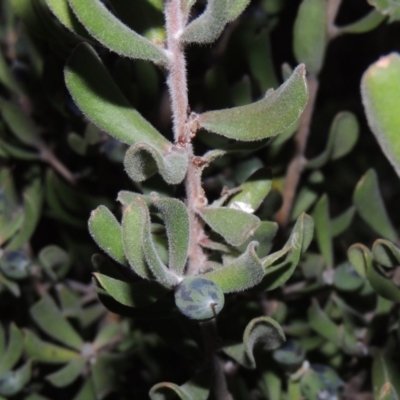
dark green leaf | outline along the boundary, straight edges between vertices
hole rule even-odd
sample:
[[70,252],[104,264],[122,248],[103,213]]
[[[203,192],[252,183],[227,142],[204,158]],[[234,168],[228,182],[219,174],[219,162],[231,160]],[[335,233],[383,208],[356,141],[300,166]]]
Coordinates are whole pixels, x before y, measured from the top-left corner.
[[[6,349],[0,353],[0,376],[13,368],[20,358],[22,354],[23,348],[23,337],[21,332],[14,323],[10,325],[9,333],[9,337]],[[3,327],[1,327],[3,334],[4,335]]]

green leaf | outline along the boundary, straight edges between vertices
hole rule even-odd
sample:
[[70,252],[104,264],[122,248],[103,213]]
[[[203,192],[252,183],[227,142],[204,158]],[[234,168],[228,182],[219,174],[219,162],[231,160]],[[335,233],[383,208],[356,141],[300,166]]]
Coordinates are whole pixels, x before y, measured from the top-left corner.
[[0,270],[9,278],[16,280],[23,279],[29,276],[29,268],[31,261],[26,255],[26,254],[20,251],[5,251],[0,259]]
[[306,251],[313,237],[314,225],[312,218],[304,212],[298,219],[287,242],[282,250],[277,253],[277,259],[281,259],[281,256],[285,256],[284,260],[275,265],[265,264],[268,257],[262,261],[265,269],[265,277],[259,286],[264,290],[272,290],[284,284],[292,275],[300,260],[301,254]]
[[30,185],[25,190],[23,194],[24,204],[24,215],[22,224],[18,234],[15,235],[5,248],[8,250],[17,250],[30,239],[35,230],[41,216],[41,211],[43,195],[41,183],[39,179],[34,179]]
[[68,4],[68,0],[46,0],[46,4],[52,12],[64,26],[72,32],[86,39],[90,39],[90,37],[85,29],[73,13],[71,9]]
[[15,104],[0,97],[0,110],[3,118],[6,123],[15,136],[24,144],[28,146],[34,147],[38,147],[42,142],[38,132],[32,121],[26,115],[22,110],[22,109]]
[[221,311],[224,305],[224,295],[219,285],[212,281],[201,276],[188,276],[175,288],[175,303],[180,312],[188,318],[201,321],[208,320],[216,317]]
[[324,338],[328,340],[337,345],[339,345],[340,341],[340,333],[339,328],[327,315],[320,307],[317,301],[314,298],[311,306],[308,310],[308,320],[311,328]]
[[7,89],[16,94],[22,94],[22,91],[20,86],[18,82],[14,77],[11,71],[11,70],[7,64],[3,54],[1,51],[0,56],[0,83],[6,87]]
[[212,43],[219,37],[228,21],[228,6],[229,0],[208,0],[206,9],[202,14],[188,25],[182,33],[181,40],[184,43]]
[[35,160],[41,160],[41,157],[39,153],[23,149],[12,145],[0,139],[0,149],[5,152],[4,157],[11,157],[22,160],[26,160],[30,161]]
[[371,10],[368,14],[356,21],[347,25],[338,27],[340,34],[348,33],[349,34],[359,34],[368,32],[375,29],[377,27],[386,19],[386,16],[380,13],[375,10]]
[[80,351],[83,345],[83,341],[69,322],[65,319],[53,300],[47,293],[42,298],[42,299],[33,305],[30,309],[31,316],[40,328],[49,336],[63,344],[79,351]]
[[233,246],[239,246],[245,242],[255,231],[260,226],[260,220],[255,216],[246,212],[226,207],[206,207],[199,210],[199,213],[202,218],[211,228],[225,239],[227,243]]
[[223,347],[223,351],[237,362],[247,368],[252,369],[256,369],[256,363],[254,355],[254,349],[259,348],[268,351],[273,350],[281,346],[286,340],[282,327],[274,320],[268,317],[259,317],[250,321],[245,330],[243,336],[243,343],[225,346]]
[[178,148],[174,147],[167,152],[166,151],[162,152],[155,146],[145,143],[139,143],[130,147],[125,154],[124,164],[126,171],[133,181],[141,182],[149,178],[158,171],[164,180],[169,184],[180,184],[185,177],[188,165],[188,157],[186,152]]
[[28,330],[25,330],[25,349],[28,355],[34,360],[45,363],[56,364],[61,364],[66,363],[81,356],[80,354],[74,351],[42,341],[32,332]]
[[400,88],[400,55],[396,53],[392,53],[387,56],[381,58],[367,69],[362,78],[361,89],[362,99],[369,125],[384,153],[394,168],[397,174],[400,176],[400,142],[398,139],[398,127],[400,123],[400,115],[398,111],[400,108],[400,99],[398,95]]
[[68,271],[71,264],[71,259],[68,253],[59,247],[55,245],[50,245],[43,248],[39,253],[38,258],[40,262],[44,269],[50,277],[55,281],[58,277],[62,277]]
[[94,273],[95,278],[104,290],[114,299],[125,306],[132,307],[144,307],[153,303],[165,295],[168,290],[156,282],[141,281],[130,283],[113,278],[100,273]]
[[90,234],[102,250],[103,250],[113,259],[121,264],[126,265],[126,259],[124,253],[124,251],[121,226],[107,207],[103,206],[100,206],[92,212],[88,222]]
[[346,111],[337,114],[334,119],[331,126],[327,143],[326,148],[320,155],[315,158],[308,161],[306,166],[309,168],[320,168],[330,160],[336,160],[348,154],[352,150],[358,139],[359,133],[359,124],[354,114]]
[[398,400],[399,398],[400,389],[399,380],[400,372],[394,361],[392,361],[390,356],[378,352],[374,358],[372,366],[372,378],[374,397],[377,400]]
[[298,62],[305,64],[308,71],[314,74],[318,74],[323,64],[327,41],[327,7],[325,1],[315,0],[303,0],[299,8],[295,22],[293,36],[293,48],[295,56]]
[[74,51],[68,61],[65,71],[65,82],[76,104],[91,121],[105,131],[120,141],[131,145],[135,143],[142,142],[149,144],[164,152],[171,150],[172,145],[132,107],[117,86],[93,49],[88,44],[81,44]]
[[226,13],[227,11],[227,18],[228,22],[232,21],[239,17],[250,3],[250,0],[228,0]]
[[202,276],[216,283],[224,293],[237,292],[246,290],[260,283],[264,276],[264,269],[262,264],[256,253],[257,242],[251,242],[248,246],[246,252],[234,261],[228,265],[219,269],[207,273]]
[[81,388],[73,400],[97,400],[97,397],[94,385],[93,379],[90,375],[90,377],[86,379],[85,380]]
[[367,0],[369,4],[373,6],[381,13],[385,16],[389,16],[390,17],[389,21],[391,22],[400,20],[400,4],[398,0]]
[[160,47],[133,31],[116,18],[106,7],[100,0],[87,0],[83,2],[80,0],[68,0],[71,7],[77,17],[91,35],[106,47],[122,56],[138,59],[142,59],[152,61],[157,64],[168,65],[168,59],[164,50]]
[[[21,332],[14,323],[12,323],[9,330],[9,337],[7,346],[4,352],[2,352],[0,360],[0,376],[13,368],[20,358],[22,354],[23,348],[23,337]],[[1,328],[4,334],[2,326]]]
[[338,236],[348,229],[353,220],[355,213],[356,210],[354,206],[351,206],[345,211],[341,214],[331,220],[331,229],[332,237],[334,238]]
[[348,249],[347,253],[348,259],[351,264],[357,272],[361,277],[366,278],[367,276],[367,268],[366,266],[367,262],[366,260],[369,256],[369,251],[364,245],[360,244],[354,244]]
[[165,198],[153,195],[151,198],[152,203],[162,215],[167,232],[169,257],[169,268],[173,271],[182,276],[186,263],[190,237],[189,224],[189,216],[185,206],[180,200],[169,198]]
[[168,382],[164,382],[154,385],[149,392],[149,396],[151,400],[168,400],[172,394],[182,400],[207,400],[209,397],[211,384],[210,379],[209,372],[201,371],[190,380],[181,386]]
[[117,322],[111,322],[101,328],[99,332],[97,334],[92,346],[98,350],[102,348],[107,346],[109,343],[111,341],[117,337],[121,334],[122,329],[121,325]]
[[5,276],[0,273],[0,287],[2,290],[3,286],[7,289],[16,297],[20,297],[20,289],[17,283],[7,279]]
[[[144,208],[137,205],[136,201],[139,197],[135,195],[135,200],[129,202],[130,204],[123,210],[122,225],[122,237],[125,255],[131,268],[136,274],[145,279],[152,279],[153,275],[146,263],[143,247],[143,232],[145,221],[145,212]],[[121,192],[118,197],[121,202]]]
[[207,112],[198,116],[198,122],[201,127],[212,132],[237,140],[248,141],[261,140],[278,134],[282,132],[297,120],[303,111],[308,99],[308,93],[305,76],[305,70],[304,65],[300,65],[295,70],[290,78],[275,91],[268,91],[266,95],[262,100],[248,105],[222,110]]
[[15,371],[8,371],[0,376],[0,395],[8,396],[12,396],[18,393],[27,385],[30,380],[31,376],[31,361],[29,361]]
[[350,263],[345,262],[337,267],[335,269],[334,279],[333,283],[336,288],[343,291],[350,292],[359,290],[366,280],[358,274],[354,268]]
[[62,388],[67,386],[71,384],[80,376],[84,369],[87,362],[84,358],[79,358],[71,361],[59,370],[51,374],[46,376],[46,379],[54,386],[58,388]]
[[317,203],[314,209],[313,218],[315,225],[315,237],[319,248],[324,258],[328,268],[332,268],[334,263],[333,247],[331,230],[329,212],[329,200],[326,194],[324,194]]
[[257,171],[248,178],[246,182],[242,184],[240,192],[232,197],[227,204],[228,207],[252,213],[258,209],[270,191],[272,184],[271,174],[270,170],[262,168]]
[[303,212],[307,212],[315,202],[318,198],[318,194],[315,191],[304,185],[299,191],[294,202],[290,215],[290,220],[295,221]]
[[400,249],[391,242],[387,240],[381,239],[377,239],[374,243],[372,249],[373,256],[376,262],[385,267],[391,268],[400,265]]
[[355,189],[353,196],[353,202],[359,214],[370,227],[381,236],[395,242],[399,238],[394,228],[387,213],[380,193],[377,175],[373,169],[370,169],[359,181]]
[[305,358],[306,353],[304,349],[299,342],[292,340],[288,340],[279,348],[273,352],[273,359],[279,363],[282,366],[289,372],[293,371],[297,371],[301,366]]

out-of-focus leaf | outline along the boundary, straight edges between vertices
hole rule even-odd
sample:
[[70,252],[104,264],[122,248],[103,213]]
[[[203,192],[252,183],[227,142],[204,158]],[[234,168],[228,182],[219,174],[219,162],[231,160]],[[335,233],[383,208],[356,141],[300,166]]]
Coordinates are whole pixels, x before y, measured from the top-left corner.
[[382,23],[386,18],[386,16],[380,13],[375,10],[371,10],[368,14],[356,21],[347,25],[338,27],[340,34],[346,33],[353,34],[359,34],[368,32],[374,29]]
[[92,237],[100,247],[103,250],[113,259],[123,265],[126,265],[126,261],[123,244],[121,227],[117,220],[107,207],[103,206],[100,206],[92,212],[89,221],[89,230]]
[[38,258],[41,264],[50,277],[54,280],[56,280],[57,276],[62,277],[68,271],[70,264],[71,258],[70,260],[69,254],[59,247],[55,245],[50,245],[43,248],[39,253]]
[[156,282],[141,281],[139,282],[129,283],[98,273],[94,273],[95,278],[106,292],[117,301],[124,305],[131,307],[144,307],[156,301],[167,293],[167,289]]
[[243,336],[243,343],[225,346],[223,348],[224,352],[240,364],[247,368],[252,369],[256,369],[256,364],[254,356],[254,350],[258,348],[268,351],[278,348],[286,339],[282,327],[274,320],[268,317],[259,317],[250,321],[245,330]]
[[207,112],[198,116],[198,122],[201,127],[207,130],[232,139],[244,141],[249,141],[260,140],[277,135],[282,132],[289,126],[296,121],[301,114],[308,100],[308,93],[305,76],[305,70],[304,65],[300,65],[295,70],[290,78],[275,91],[268,91],[264,99],[248,105],[222,110]]
[[318,74],[323,64],[327,41],[327,9],[326,2],[317,0],[303,0],[299,8],[294,27],[293,48],[297,61],[305,64],[308,72]]
[[80,353],[68,349],[45,342],[41,340],[32,332],[28,330],[25,330],[25,349],[28,355],[34,360],[41,362],[53,364],[63,364],[79,357],[80,357]]
[[14,146],[8,143],[1,139],[0,140],[0,150],[5,152],[4,157],[8,158],[9,157],[15,158],[17,159],[31,161],[36,160],[40,160],[41,158],[40,154],[37,152],[35,152]]
[[88,377],[90,378],[86,379],[83,385],[73,400],[97,400],[96,392],[95,389],[93,379],[92,377]]
[[[260,226],[260,221],[258,217],[243,211],[225,207],[206,207],[199,210],[199,213],[204,221],[216,232],[222,236],[226,241],[229,244],[233,246],[239,246],[245,242],[254,232]],[[236,228],[240,226],[240,230]]]
[[315,158],[308,161],[307,166],[309,168],[320,168],[330,160],[335,160],[345,156],[352,150],[358,139],[359,133],[359,127],[358,122],[354,114],[346,111],[337,114],[334,119],[331,126],[327,143],[326,148],[320,155]]
[[381,236],[395,242],[399,238],[394,228],[387,213],[380,193],[377,175],[373,169],[370,169],[360,180],[357,185],[353,194],[353,202],[359,214],[370,227]]
[[32,121],[24,114],[20,107],[13,103],[0,98],[0,110],[3,118],[6,123],[15,136],[23,143],[28,146],[35,147],[39,146],[42,142],[38,132]]
[[133,31],[125,25],[112,14],[100,0],[87,0],[83,2],[80,0],[68,0],[70,5],[80,22],[85,26],[86,30],[102,44],[111,50],[123,56],[133,58],[153,61],[157,64],[168,64],[168,59],[164,49]]
[[0,287],[1,289],[3,285],[4,286],[16,297],[19,297],[20,295],[20,290],[18,284],[12,281],[7,279],[5,276],[0,273]]
[[390,22],[397,21],[400,19],[400,5],[398,1],[396,0],[368,0],[368,3],[375,7],[377,10],[385,16],[389,16],[389,20]]
[[278,362],[282,366],[289,372],[293,372],[297,370],[302,364],[305,358],[305,351],[298,342],[291,340],[286,341],[281,347],[277,349],[273,352],[273,356],[274,360]]
[[11,72],[11,71],[5,60],[3,53],[0,53],[0,83],[6,87],[7,89],[16,94],[21,94],[22,92],[20,85],[16,80]]
[[303,212],[307,212],[315,202],[318,197],[317,193],[306,186],[303,186],[299,191],[298,195],[297,195],[292,208],[291,213],[290,220],[295,221]]
[[31,361],[29,361],[15,371],[8,371],[1,375],[0,380],[0,395],[8,396],[12,396],[18,393],[26,386],[29,381],[31,377]]
[[323,255],[328,268],[332,268],[334,260],[333,259],[333,248],[330,222],[329,211],[329,201],[327,195],[323,195],[317,203],[314,209],[313,218],[315,226],[315,237],[322,255]]
[[375,399],[380,400],[398,400],[400,391],[399,376],[400,372],[395,363],[391,360],[390,356],[381,353],[377,353],[374,358],[372,366],[372,374],[373,388]]
[[[9,338],[8,343],[5,350],[1,352],[0,357],[0,376],[13,368],[18,361],[22,354],[23,348],[23,338],[22,334],[13,322],[10,327],[9,332]],[[0,328],[3,334],[2,336],[4,337],[4,331],[1,325]]]
[[0,259],[0,270],[9,278],[16,280],[25,278],[29,276],[29,268],[31,261],[26,255],[26,254],[20,251],[7,251],[3,253]]
[[39,179],[35,179],[25,190],[23,194],[24,204],[24,218],[20,230],[11,240],[6,247],[7,250],[16,250],[29,240],[31,236],[34,232],[41,215],[41,208],[43,195],[41,183]]
[[340,290],[353,292],[361,288],[365,281],[365,279],[361,277],[350,263],[345,262],[334,269],[335,273],[333,282],[334,286]]
[[79,351],[80,351],[83,345],[83,341],[69,322],[63,317],[61,312],[57,307],[55,303],[49,295],[45,294],[40,301],[39,301],[31,307],[30,312],[33,319],[43,331],[51,337],[63,344]]
[[308,310],[308,320],[311,327],[319,334],[326,339],[334,343],[335,344],[339,344],[340,340],[340,333],[338,327],[327,315],[320,307],[317,301],[314,299],[311,306]]
[[374,259],[380,264],[384,266],[389,268],[400,265],[400,249],[391,242],[387,240],[381,239],[377,239],[373,245],[372,251]]
[[262,279],[264,275],[264,270],[261,262],[256,253],[257,242],[251,242],[248,246],[246,252],[230,264],[226,266],[208,273],[204,274],[204,276],[217,284],[221,288],[224,293],[237,292],[248,289],[258,284]]
[[59,370],[51,374],[46,376],[46,379],[54,386],[60,388],[66,387],[72,383],[80,376],[83,371],[87,361],[83,358],[79,358],[71,361]]
[[151,400],[168,400],[172,394],[182,400],[207,400],[209,397],[211,382],[209,372],[201,371],[190,380],[181,386],[169,382],[165,382],[154,385],[150,390],[149,395]]
[[69,59],[65,71],[65,79],[67,87],[77,105],[91,121],[118,140],[131,145],[135,143],[142,142],[152,145],[161,151],[168,152],[173,146],[132,107],[117,86],[93,49],[88,44],[82,44],[77,47]]
[[219,285],[206,277],[198,276],[188,276],[175,288],[175,302],[177,307],[182,314],[191,319],[198,320],[208,320],[216,317],[223,308],[224,304],[224,295]]
[[369,125],[384,153],[389,160],[398,175],[400,175],[400,142],[398,139],[398,127],[400,123],[400,115],[398,111],[400,108],[400,97],[397,95],[400,88],[400,57],[398,53],[392,53],[387,56],[381,58],[367,69],[362,78],[361,89],[362,99]]
[[354,206],[351,206],[345,211],[341,214],[331,220],[331,233],[333,238],[334,238],[338,236],[347,230],[353,220],[355,213],[356,210]]
[[280,377],[277,372],[271,369],[262,372],[262,376],[260,380],[258,385],[261,392],[265,397],[271,400],[278,400],[281,398],[282,388],[282,383]]

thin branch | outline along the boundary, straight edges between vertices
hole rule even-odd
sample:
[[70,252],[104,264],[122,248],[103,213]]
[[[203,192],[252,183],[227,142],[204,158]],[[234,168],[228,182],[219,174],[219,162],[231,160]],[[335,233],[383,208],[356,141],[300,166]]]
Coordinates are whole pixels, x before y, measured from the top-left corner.
[[310,130],[310,125],[313,113],[319,82],[315,75],[310,75],[307,79],[309,94],[308,102],[300,120],[300,125],[294,139],[296,146],[294,157],[290,163],[287,170],[283,191],[283,204],[277,215],[277,221],[280,226],[284,227],[287,225],[299,182],[305,166],[306,160],[304,155]]
[[340,33],[340,29],[336,26],[335,21],[337,15],[341,5],[342,1],[343,0],[329,0],[327,6],[328,8],[327,12],[328,32],[328,36],[329,40],[331,40],[338,36]]

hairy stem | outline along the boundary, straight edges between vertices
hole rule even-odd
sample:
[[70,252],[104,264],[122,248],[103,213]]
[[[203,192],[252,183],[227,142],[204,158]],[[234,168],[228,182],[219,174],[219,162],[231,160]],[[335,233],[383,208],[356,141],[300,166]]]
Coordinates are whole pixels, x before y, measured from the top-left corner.
[[308,102],[300,120],[299,128],[294,138],[296,147],[294,156],[288,167],[283,190],[283,204],[277,215],[277,221],[280,226],[284,227],[287,225],[299,182],[305,166],[306,160],[304,155],[310,130],[310,125],[312,117],[319,84],[318,78],[314,75],[310,75],[307,80],[309,91],[309,97]]
[[204,265],[207,259],[199,243],[205,236],[202,222],[197,214],[197,209],[206,205],[207,201],[204,195],[201,182],[201,177],[202,165],[199,158],[194,155],[191,143],[192,136],[195,134],[193,125],[189,120],[189,109],[187,87],[186,63],[183,45],[180,42],[180,37],[187,23],[187,16],[182,5],[181,0],[167,0],[165,7],[166,28],[167,36],[167,50],[170,58],[169,67],[169,73],[167,81],[170,94],[173,119],[173,125],[175,140],[175,145],[183,148],[188,154],[189,162],[187,174],[185,179],[186,197],[186,203],[189,216],[190,230],[190,241],[189,245],[187,274],[194,275],[198,273]]

